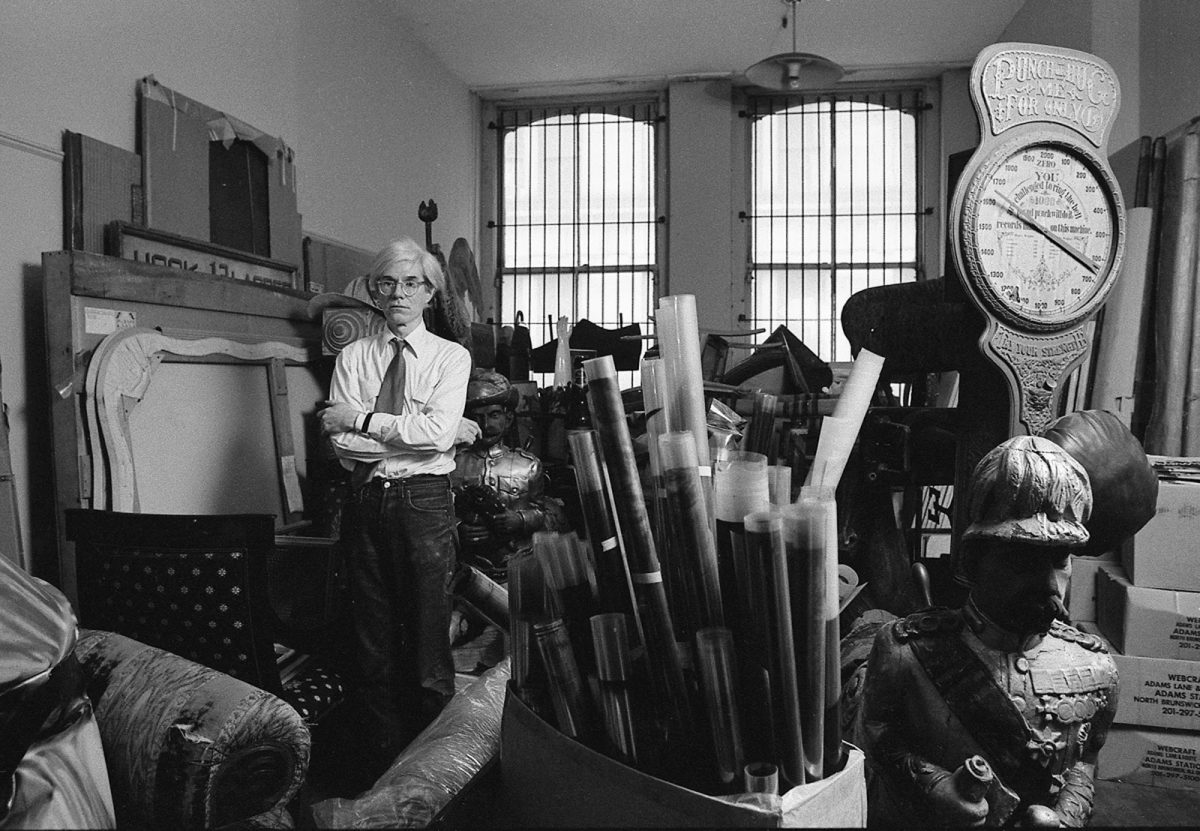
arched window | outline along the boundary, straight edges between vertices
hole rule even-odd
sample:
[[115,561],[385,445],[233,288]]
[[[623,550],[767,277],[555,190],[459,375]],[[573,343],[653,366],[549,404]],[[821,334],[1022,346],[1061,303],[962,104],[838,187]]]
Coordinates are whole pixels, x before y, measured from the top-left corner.
[[923,265],[920,220],[923,214],[919,193],[920,114],[924,107],[919,89],[887,92],[766,96],[749,99],[751,200],[749,215],[748,323],[769,333],[783,324],[826,361],[849,361],[852,357],[840,325],[841,310],[848,297],[862,288],[919,279]]
[[[499,320],[508,325],[520,315],[529,327],[534,348],[557,337],[553,321],[565,314],[573,323],[584,318],[607,329],[638,322],[645,334],[653,331],[650,319],[655,303],[661,233],[658,204],[657,101],[627,103],[573,104],[497,109],[500,170],[498,260],[500,265]],[[621,373],[621,384],[636,383],[633,373]],[[534,375],[538,383],[549,382],[549,376]]]

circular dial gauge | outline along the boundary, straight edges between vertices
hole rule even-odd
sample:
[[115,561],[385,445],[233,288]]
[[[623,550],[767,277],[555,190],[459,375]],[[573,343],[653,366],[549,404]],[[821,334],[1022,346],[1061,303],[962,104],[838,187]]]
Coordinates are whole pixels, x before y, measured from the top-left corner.
[[982,168],[972,185],[972,227],[964,229],[975,241],[968,249],[978,282],[1007,315],[1036,326],[1052,327],[1077,321],[1091,312],[1102,299],[1118,244],[1116,210],[1108,177],[1083,155],[1053,141],[1024,144]]

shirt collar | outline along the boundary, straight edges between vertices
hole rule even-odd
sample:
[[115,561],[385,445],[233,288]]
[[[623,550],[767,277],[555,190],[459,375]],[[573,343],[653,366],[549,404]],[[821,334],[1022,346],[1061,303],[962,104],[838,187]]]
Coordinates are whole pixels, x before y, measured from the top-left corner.
[[[423,319],[418,321],[416,326],[413,330],[403,341],[412,351],[415,356],[419,356],[425,346],[433,336],[428,330]],[[386,326],[380,335],[383,344],[388,344],[396,337]]]

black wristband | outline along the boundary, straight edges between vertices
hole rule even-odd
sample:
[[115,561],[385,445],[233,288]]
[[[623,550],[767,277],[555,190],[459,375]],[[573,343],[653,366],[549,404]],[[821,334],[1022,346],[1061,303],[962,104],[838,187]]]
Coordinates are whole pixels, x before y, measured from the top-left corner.
[[361,430],[362,433],[367,433],[369,428],[369,424],[373,413],[369,412],[365,415]]

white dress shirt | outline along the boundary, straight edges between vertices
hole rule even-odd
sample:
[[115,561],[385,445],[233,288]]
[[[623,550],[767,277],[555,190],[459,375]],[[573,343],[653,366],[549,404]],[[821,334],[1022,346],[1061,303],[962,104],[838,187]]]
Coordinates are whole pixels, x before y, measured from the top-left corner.
[[[419,474],[448,474],[455,469],[454,439],[464,410],[471,365],[470,354],[463,346],[430,333],[421,321],[405,340],[403,351],[406,373],[401,414],[373,413],[366,433],[356,430],[330,436],[342,466],[352,470],[357,462],[379,462],[370,477],[402,478]],[[330,401],[348,404],[364,413],[355,420],[360,428],[367,412],[372,414],[385,372],[395,353],[391,342],[395,337],[387,328],[379,334],[352,342],[339,353],[331,384]]]

